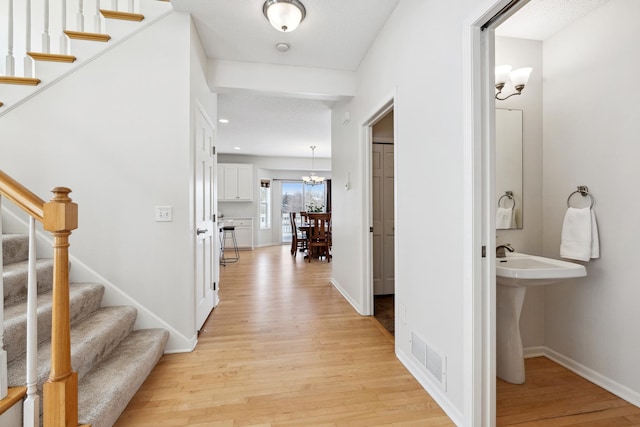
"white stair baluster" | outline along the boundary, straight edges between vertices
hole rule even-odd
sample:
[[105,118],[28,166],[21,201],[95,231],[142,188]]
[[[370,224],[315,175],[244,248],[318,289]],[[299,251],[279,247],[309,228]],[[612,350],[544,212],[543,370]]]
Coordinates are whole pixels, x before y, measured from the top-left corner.
[[100,8],[100,0],[95,0],[94,24],[94,32],[98,34],[102,34],[102,28]]
[[128,0],[128,7],[127,12],[134,13],[134,0]]
[[37,282],[36,259],[36,227],[35,218],[30,217],[29,228],[28,290],[27,297],[27,330],[26,375],[27,393],[23,408],[23,419],[25,427],[39,427],[39,397],[37,393],[37,345],[38,341],[37,334]]
[[61,0],[61,33],[59,41],[59,50],[60,54],[65,55],[69,55],[69,49],[68,36],[64,32],[67,28],[66,29],[67,0]]
[[49,23],[50,19],[49,17],[50,13],[49,12],[50,8],[49,5],[49,0],[44,0],[43,8],[44,8],[43,12],[44,18],[44,28],[42,36],[42,53],[50,53],[50,44]]
[[5,75],[9,76],[15,76],[15,60],[13,55],[14,23],[13,0],[8,0],[8,30],[7,45],[8,49],[6,59]]
[[117,11],[118,9],[118,0],[111,0],[111,10]]
[[24,67],[24,71],[23,73],[24,77],[35,77],[34,62],[33,60],[27,53],[32,50],[31,39],[31,19],[32,15],[31,8],[31,0],[25,0],[25,8],[26,12],[25,21],[25,44]]
[[83,4],[83,0],[78,0],[78,7],[76,16],[77,22],[77,31],[82,32],[84,31],[84,23]]
[[[6,397],[8,393],[7,356],[6,350],[4,348],[4,322],[0,322],[0,400]],[[4,295],[3,270],[3,248],[1,237],[0,239],[0,295]],[[0,237],[2,234],[2,197],[0,194]],[[0,306],[0,319],[4,319],[4,300]]]

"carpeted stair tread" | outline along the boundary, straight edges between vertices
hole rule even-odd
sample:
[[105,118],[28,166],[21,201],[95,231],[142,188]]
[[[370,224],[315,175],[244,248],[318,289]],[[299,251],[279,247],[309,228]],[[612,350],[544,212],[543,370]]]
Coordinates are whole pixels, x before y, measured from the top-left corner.
[[[4,266],[3,276],[4,284],[4,300],[5,306],[14,304],[26,298],[27,293],[28,271],[28,260],[10,264]],[[38,293],[45,293],[52,289],[53,271],[53,260],[49,259],[40,259],[36,261],[36,269]]]
[[[82,321],[73,326],[71,330],[71,355],[72,369],[78,373],[78,377],[82,378],[93,366],[103,361],[131,331],[136,318],[136,308],[128,306],[102,307]],[[38,381],[39,387],[48,378],[50,367],[51,342],[47,341],[38,347]],[[12,361],[9,365],[9,385],[12,386],[24,384],[26,368],[26,354]]]
[[22,234],[2,234],[3,264],[6,265],[27,260],[28,258],[28,235]]
[[[26,350],[26,318],[27,305],[26,300],[5,308],[4,315],[4,342],[9,362],[23,354]],[[91,283],[70,284],[70,319],[72,326],[85,318],[95,311],[100,308],[101,303],[104,292],[104,285]],[[52,300],[51,291],[38,295],[37,307],[38,327],[38,343],[49,341],[51,333],[51,322]]]
[[134,331],[120,343],[109,358],[94,367],[79,382],[79,424],[90,424],[94,427],[111,427],[116,421],[129,402],[162,356],[169,335],[167,331],[162,329],[147,329]]

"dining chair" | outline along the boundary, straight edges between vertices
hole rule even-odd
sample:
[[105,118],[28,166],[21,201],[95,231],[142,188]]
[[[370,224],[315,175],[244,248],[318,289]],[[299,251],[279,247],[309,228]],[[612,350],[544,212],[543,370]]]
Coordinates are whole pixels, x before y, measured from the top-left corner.
[[307,240],[305,235],[298,229],[296,221],[296,212],[290,212],[290,222],[292,230],[292,235],[291,254],[296,258],[298,250],[305,250],[307,246]]
[[324,255],[329,263],[331,258],[330,249],[330,231],[331,213],[309,213],[308,215],[310,226],[307,240],[308,258],[310,263],[312,258],[316,253],[320,259]]

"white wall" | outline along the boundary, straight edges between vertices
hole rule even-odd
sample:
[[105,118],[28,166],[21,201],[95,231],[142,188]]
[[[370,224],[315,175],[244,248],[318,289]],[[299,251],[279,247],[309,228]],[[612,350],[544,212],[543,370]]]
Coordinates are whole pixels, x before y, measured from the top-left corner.
[[[542,42],[538,41],[503,37],[495,37],[495,65],[510,64],[514,69],[527,66],[534,68],[530,79],[522,93],[503,101],[496,100],[496,108],[518,109],[523,111],[523,216],[523,228],[512,230],[496,230],[497,244],[509,243],[519,252],[542,256],[542,135],[543,131],[542,112],[542,91],[543,83]],[[544,287],[528,288],[524,304],[520,325],[524,348],[544,345]],[[513,93],[506,86],[503,95]]]
[[[218,210],[226,217],[254,217],[254,246],[259,247],[280,244],[281,236],[281,223],[279,219],[280,211],[280,183],[276,180],[285,179],[300,180],[301,176],[309,174],[310,158],[280,157],[223,154],[218,154],[218,163],[230,163],[253,164],[254,168],[254,202],[218,202]],[[260,230],[258,220],[259,183],[261,179],[272,179],[271,189],[272,201],[272,227],[268,230]],[[331,159],[323,158],[315,158],[315,169],[327,178],[331,179]]]
[[[332,170],[335,181],[351,174],[351,191],[340,185],[334,186],[333,213],[334,247],[333,270],[335,283],[360,310],[364,302],[365,258],[368,254],[369,224],[364,203],[367,192],[362,125],[395,94],[396,168],[396,307],[406,307],[406,324],[401,321],[396,323],[396,352],[404,363],[458,424],[462,424],[470,414],[464,414],[464,387],[469,378],[463,378],[464,325],[463,320],[463,287],[472,285],[463,281],[463,187],[462,24],[476,9],[480,1],[443,2],[432,0],[401,0],[359,68],[359,84],[357,94],[351,102],[338,105],[332,113]],[[410,352],[409,338],[412,330],[447,358],[447,389],[443,390],[432,381],[424,368],[419,368]],[[345,110],[351,113],[351,122],[344,127],[341,120]]]
[[[173,13],[24,104],[0,118],[3,136],[0,141],[0,168],[46,199],[51,186],[62,185],[72,188],[71,198],[79,204],[79,228],[71,235],[71,253],[120,290],[142,304],[172,328],[170,350],[187,350],[196,342],[193,312],[193,278],[190,180],[192,164],[190,157],[190,23],[188,15]],[[173,222],[154,222],[155,205],[173,205]],[[110,287],[108,294],[118,294]]]
[[587,185],[596,200],[595,211],[597,216],[601,246],[601,258],[586,263],[588,277],[547,287],[545,298],[545,345],[566,359],[583,365],[599,379],[622,392],[636,405],[640,405],[640,339],[636,329],[640,322],[638,275],[633,268],[640,257],[640,247],[637,243],[639,199],[634,193],[635,184],[640,181],[638,136],[640,132],[640,109],[633,83],[640,73],[640,32],[637,25],[640,20],[640,2],[633,0],[613,0],[591,14],[544,42],[544,165],[543,232],[544,252],[545,256],[558,257],[561,231],[567,196],[579,185]]

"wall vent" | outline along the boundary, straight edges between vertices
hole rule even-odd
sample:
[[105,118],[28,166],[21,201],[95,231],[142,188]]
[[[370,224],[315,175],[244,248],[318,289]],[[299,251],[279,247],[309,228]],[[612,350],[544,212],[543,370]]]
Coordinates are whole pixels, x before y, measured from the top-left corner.
[[420,364],[425,367],[427,371],[443,388],[446,392],[446,358],[412,331],[411,334],[411,342],[410,340],[411,353]]
[[425,342],[420,339],[413,331],[411,334],[411,354],[419,361],[422,366],[426,366],[427,355],[426,350],[426,346]]

